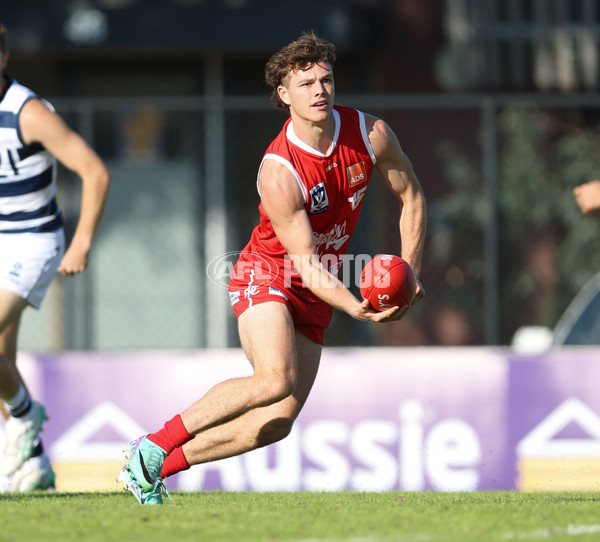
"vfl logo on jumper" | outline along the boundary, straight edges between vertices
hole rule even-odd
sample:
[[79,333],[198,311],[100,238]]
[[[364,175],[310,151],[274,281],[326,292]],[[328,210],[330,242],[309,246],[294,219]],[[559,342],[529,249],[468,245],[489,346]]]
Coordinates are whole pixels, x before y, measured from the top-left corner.
[[311,208],[308,214],[310,215],[319,214],[327,211],[329,203],[327,194],[325,188],[324,184],[325,183],[321,182],[311,189],[310,192]]
[[348,181],[350,188],[352,188],[367,181],[367,177],[366,168],[364,162],[362,161],[358,163],[348,167],[347,172]]

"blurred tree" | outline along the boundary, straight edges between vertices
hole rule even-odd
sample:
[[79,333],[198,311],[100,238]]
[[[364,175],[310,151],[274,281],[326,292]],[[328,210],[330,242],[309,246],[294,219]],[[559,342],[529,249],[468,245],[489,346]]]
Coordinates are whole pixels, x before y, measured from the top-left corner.
[[[600,127],[587,125],[585,111],[544,110],[512,106],[499,112],[499,153],[498,176],[499,189],[500,303],[501,343],[509,344],[516,329],[523,325],[541,325],[553,327],[570,302],[587,280],[600,270],[600,221],[597,216],[584,216],[576,206],[571,189],[580,183],[600,176]],[[478,248],[482,245],[486,208],[480,169],[475,160],[458,150],[454,143],[446,143],[439,148],[453,191],[436,202],[431,211],[432,265],[437,266],[447,282],[442,304],[460,307],[478,337],[482,335],[484,322],[481,313],[484,270],[483,251]]]

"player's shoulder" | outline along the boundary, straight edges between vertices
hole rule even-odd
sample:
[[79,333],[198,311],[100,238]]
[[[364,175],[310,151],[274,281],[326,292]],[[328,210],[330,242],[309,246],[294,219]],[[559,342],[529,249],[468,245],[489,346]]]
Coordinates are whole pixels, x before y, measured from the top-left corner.
[[365,127],[369,138],[372,142],[375,140],[382,141],[386,141],[390,138],[394,137],[393,131],[387,122],[383,119],[369,113],[364,113]]
[[264,161],[259,174],[257,184],[262,203],[270,202],[270,206],[277,203],[277,206],[284,206],[289,205],[302,208],[306,199],[306,190],[297,176],[291,168],[284,162],[273,159],[274,155],[270,155],[270,159]]
[[335,109],[342,119],[350,119],[355,122],[363,124],[368,134],[372,134],[377,136],[384,137],[389,133],[390,129],[386,122],[382,119],[372,114],[352,107],[335,105]]
[[40,113],[50,112],[54,114],[55,110],[52,104],[38,95],[35,91],[13,79],[9,79],[7,88],[4,97],[2,101],[3,109],[9,110],[22,117],[25,115],[36,115]]
[[29,100],[37,97],[36,93],[31,90],[14,79],[8,78],[7,83],[2,100],[3,109],[18,112],[23,105],[25,103]]
[[35,94],[33,90],[17,81],[17,80],[7,75],[6,82],[6,93],[17,94],[21,94],[30,95]]
[[365,125],[368,131],[371,132],[373,131],[380,135],[385,135],[390,131],[390,127],[385,120],[370,113],[363,113],[365,120]]
[[25,132],[30,133],[32,129],[36,129],[36,125],[42,122],[53,124],[58,117],[53,107],[46,101],[36,96],[24,102],[20,112],[20,125],[23,132],[23,136],[25,136]]

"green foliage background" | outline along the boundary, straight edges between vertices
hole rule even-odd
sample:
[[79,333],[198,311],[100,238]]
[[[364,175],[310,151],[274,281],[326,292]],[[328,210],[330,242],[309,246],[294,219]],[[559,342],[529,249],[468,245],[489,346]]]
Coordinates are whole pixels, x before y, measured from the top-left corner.
[[[600,130],[591,117],[599,112],[534,108],[515,105],[500,111],[498,117],[498,210],[501,342],[508,345],[517,328],[524,325],[541,325],[553,327],[578,291],[600,268],[600,215],[583,215],[576,204],[571,190],[577,185],[600,177]],[[489,208],[485,193],[481,170],[477,157],[469,156],[454,143],[444,143],[439,149],[452,190],[433,207],[432,264],[445,272],[448,285],[443,301],[460,306],[480,337],[484,332],[482,301],[485,269],[483,243],[483,231]]]

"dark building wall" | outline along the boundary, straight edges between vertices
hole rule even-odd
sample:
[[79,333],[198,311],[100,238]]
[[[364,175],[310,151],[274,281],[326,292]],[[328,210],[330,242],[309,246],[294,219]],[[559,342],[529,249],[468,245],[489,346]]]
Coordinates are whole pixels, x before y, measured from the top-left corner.
[[439,0],[342,0],[326,2],[311,0],[296,1],[250,0],[236,2],[237,9],[229,7],[234,2],[221,0],[186,2],[149,0],[121,2],[126,7],[110,9],[102,6],[119,4],[102,0],[90,1],[86,11],[75,12],[68,1],[44,1],[22,0],[3,11],[1,20],[9,30],[11,57],[8,73],[47,96],[81,97],[154,95],[194,95],[203,93],[206,58],[216,55],[223,61],[225,92],[233,94],[261,94],[266,92],[263,73],[264,65],[272,53],[307,30],[314,30],[318,35],[335,43],[338,50],[336,77],[338,92],[347,93],[436,91],[432,69],[435,54],[441,39],[439,32]]

